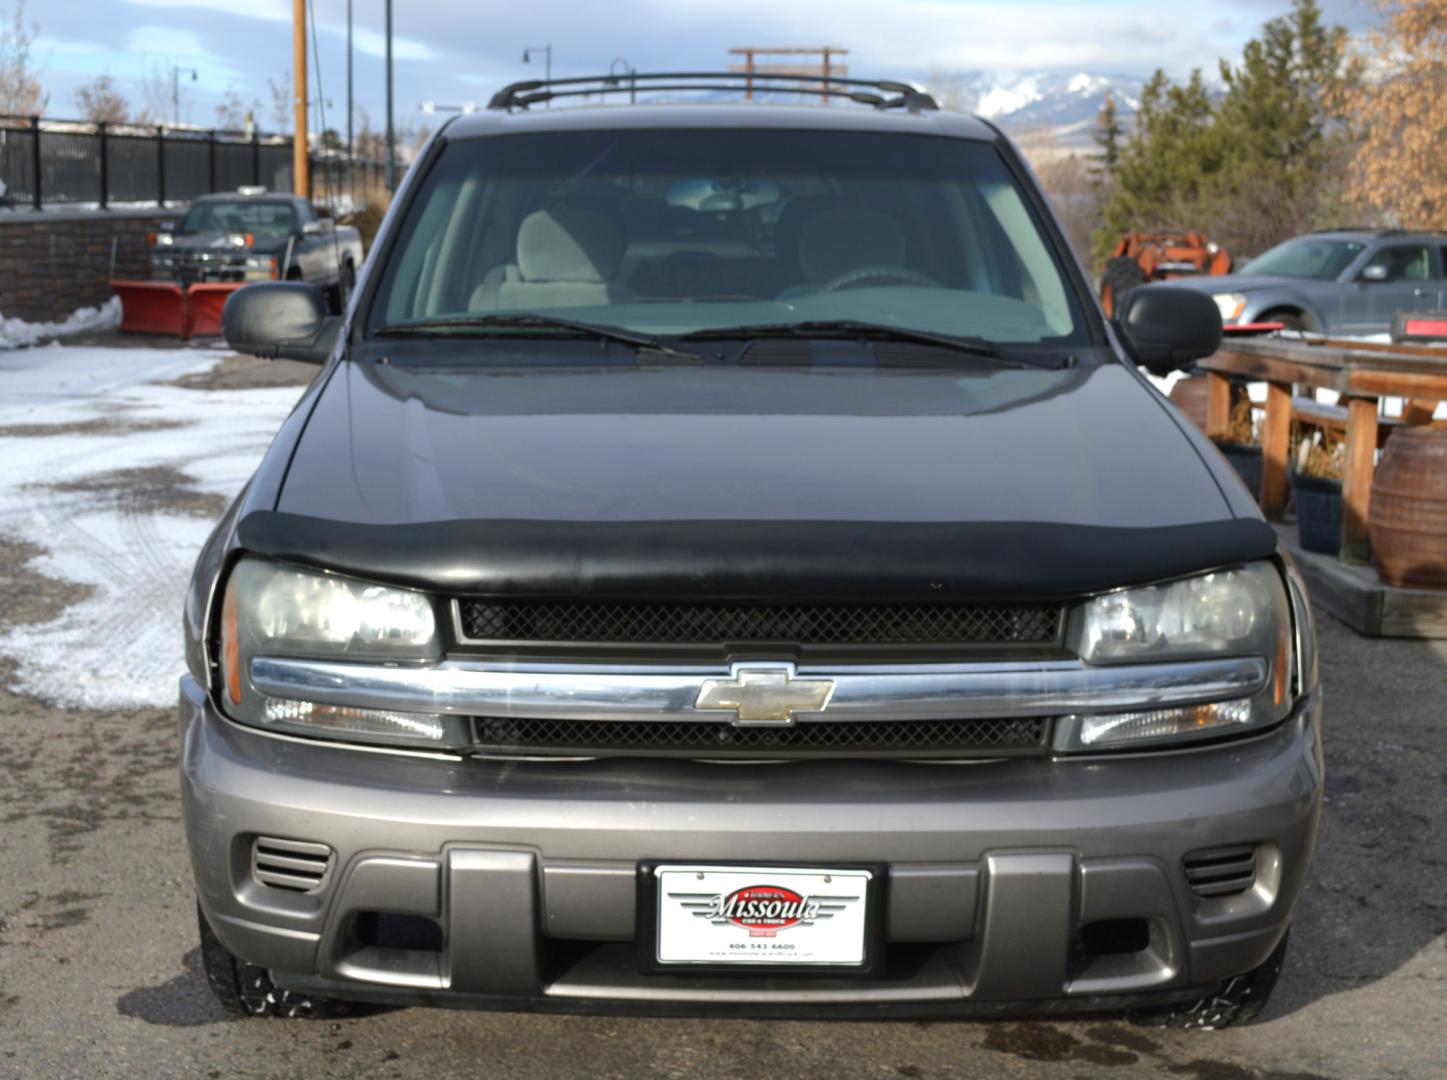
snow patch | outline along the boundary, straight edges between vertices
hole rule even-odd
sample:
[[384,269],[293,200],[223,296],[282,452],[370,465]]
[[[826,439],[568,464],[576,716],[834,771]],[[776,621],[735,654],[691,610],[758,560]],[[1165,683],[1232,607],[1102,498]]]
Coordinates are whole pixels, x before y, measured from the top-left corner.
[[121,319],[121,306],[119,297],[112,297],[103,305],[78,309],[63,321],[31,323],[17,318],[6,318],[0,313],[0,349],[12,349],[34,345],[41,340],[95,330],[111,329],[119,326]]
[[987,118],[1011,114],[1042,98],[1037,77],[1029,76],[1009,86],[1003,85],[995,85],[982,94],[975,110],[980,115]]
[[38,573],[91,587],[89,596],[47,623],[17,627],[0,636],[0,653],[18,661],[11,688],[65,706],[104,709],[172,704],[183,665],[180,614],[192,565],[214,522],[191,514],[166,499],[147,499],[135,483],[106,476],[128,470],[173,470],[192,480],[187,489],[231,499],[243,486],[302,391],[298,388],[203,391],[147,381],[210,369],[227,354],[217,350],[193,351],[58,347],[0,362],[0,377],[8,390],[0,404],[0,534],[36,545],[45,552],[29,564]]

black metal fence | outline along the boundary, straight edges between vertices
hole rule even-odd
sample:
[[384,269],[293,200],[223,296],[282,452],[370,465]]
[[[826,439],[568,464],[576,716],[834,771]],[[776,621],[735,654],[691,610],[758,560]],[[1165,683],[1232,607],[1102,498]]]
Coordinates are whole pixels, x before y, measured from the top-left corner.
[[[0,116],[0,205],[40,209],[46,206],[161,206],[184,203],[200,195],[252,184],[283,192],[293,190],[292,138],[230,131],[49,120],[36,117]],[[320,205],[362,204],[367,189],[382,185],[386,164],[368,159],[349,159],[344,151],[327,151],[310,155],[309,196]]]

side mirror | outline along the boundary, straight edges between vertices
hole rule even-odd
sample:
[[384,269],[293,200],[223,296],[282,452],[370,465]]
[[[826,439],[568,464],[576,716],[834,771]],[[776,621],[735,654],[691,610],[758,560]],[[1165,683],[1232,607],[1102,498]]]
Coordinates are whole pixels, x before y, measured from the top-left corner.
[[1360,280],[1364,282],[1378,283],[1387,281],[1389,277],[1388,269],[1385,265],[1377,264],[1372,264],[1365,267],[1360,274]]
[[237,290],[227,300],[222,312],[222,329],[227,345],[236,351],[268,359],[290,359],[308,363],[325,364],[330,357],[342,322],[341,317],[329,315],[325,294],[319,286],[306,282],[269,282],[249,285]]
[[1157,376],[1185,369],[1196,360],[1212,355],[1219,349],[1223,335],[1221,315],[1214,300],[1208,294],[1190,289],[1165,285],[1145,285],[1132,290],[1117,318],[1117,325],[1135,361]]
[[304,224],[302,228],[302,234],[305,236],[315,236],[323,234],[329,231],[330,222],[321,220],[315,220]]

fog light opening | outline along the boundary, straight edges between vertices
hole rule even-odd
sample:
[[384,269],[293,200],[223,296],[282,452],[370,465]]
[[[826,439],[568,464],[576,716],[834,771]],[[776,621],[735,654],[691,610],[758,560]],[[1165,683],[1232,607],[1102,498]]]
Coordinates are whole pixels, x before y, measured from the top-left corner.
[[441,953],[443,949],[443,937],[440,925],[434,920],[426,916],[378,911],[363,911],[356,914],[353,921],[352,936],[358,945],[363,947],[433,953]]

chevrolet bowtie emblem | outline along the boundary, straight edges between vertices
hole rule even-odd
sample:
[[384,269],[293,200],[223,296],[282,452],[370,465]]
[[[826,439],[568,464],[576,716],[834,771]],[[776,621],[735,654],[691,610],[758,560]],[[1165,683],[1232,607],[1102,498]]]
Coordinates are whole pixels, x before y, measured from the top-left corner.
[[793,723],[795,711],[816,712],[825,710],[836,685],[831,679],[795,679],[793,665],[753,666],[735,665],[730,679],[709,679],[702,683],[695,705],[697,710],[727,710],[736,713],[734,723],[741,726],[756,725],[788,725]]

